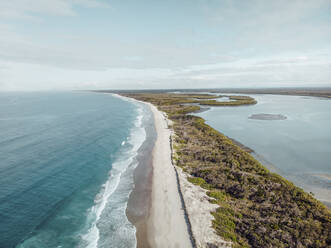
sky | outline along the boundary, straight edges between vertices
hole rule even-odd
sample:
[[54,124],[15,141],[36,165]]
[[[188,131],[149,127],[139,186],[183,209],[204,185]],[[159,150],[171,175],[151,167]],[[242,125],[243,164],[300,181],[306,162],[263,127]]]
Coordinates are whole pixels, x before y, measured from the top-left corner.
[[276,87],[308,87],[331,86],[331,0],[156,0],[0,0],[0,91],[70,90],[109,89],[205,88]]

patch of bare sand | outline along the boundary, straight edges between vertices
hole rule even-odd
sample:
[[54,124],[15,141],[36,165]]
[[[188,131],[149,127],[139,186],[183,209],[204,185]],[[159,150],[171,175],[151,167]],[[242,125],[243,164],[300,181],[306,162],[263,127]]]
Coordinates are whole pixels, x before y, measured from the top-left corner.
[[209,203],[209,198],[206,194],[206,190],[189,182],[187,179],[188,175],[181,168],[177,167],[179,178],[181,190],[182,191],[186,207],[186,211],[191,224],[192,233],[194,238],[195,238],[196,246],[200,248],[210,247],[214,247],[223,248],[231,247],[231,242],[223,241],[215,232],[212,226],[212,220],[215,218],[210,214],[217,209],[218,205]]
[[[231,243],[224,240],[219,236],[215,233],[215,231],[212,226],[212,222],[214,218],[210,213],[214,211],[218,208],[218,205],[210,203],[210,196],[209,198],[206,193],[208,191],[204,189],[189,182],[187,179],[189,175],[183,171],[179,166],[174,166],[178,176],[179,189],[184,201],[185,213],[187,216],[189,224],[189,228],[196,247],[201,248],[227,248],[232,246]],[[171,120],[167,119],[166,113],[162,113],[167,124],[167,126],[171,126],[173,124]],[[171,129],[170,133],[172,141],[174,135],[173,131]],[[173,144],[171,141],[171,147]],[[173,146],[171,150],[173,151]],[[174,161],[171,162],[174,164]]]
[[162,248],[187,248],[192,247],[183,208],[178,190],[176,175],[174,168],[171,161],[171,157],[170,138],[171,132],[168,128],[166,120],[162,113],[157,110],[155,106],[149,104],[153,113],[157,135],[156,141],[153,151],[153,171],[152,194],[151,210],[149,219],[148,220],[148,236],[151,247]]

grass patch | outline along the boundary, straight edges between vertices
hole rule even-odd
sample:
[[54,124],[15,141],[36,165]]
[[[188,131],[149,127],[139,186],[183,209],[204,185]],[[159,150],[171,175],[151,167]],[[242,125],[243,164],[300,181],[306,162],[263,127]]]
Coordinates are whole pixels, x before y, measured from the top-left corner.
[[201,186],[201,185],[206,183],[204,179],[197,177],[188,177],[187,180],[193,184],[196,185]]

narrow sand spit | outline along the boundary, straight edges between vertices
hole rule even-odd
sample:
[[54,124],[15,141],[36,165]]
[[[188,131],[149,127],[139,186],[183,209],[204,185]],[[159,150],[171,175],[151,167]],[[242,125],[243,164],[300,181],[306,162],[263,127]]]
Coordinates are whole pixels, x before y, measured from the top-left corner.
[[148,222],[148,226],[149,232],[148,236],[151,247],[162,248],[190,248],[192,246],[183,208],[178,190],[177,180],[175,171],[171,161],[171,157],[170,138],[171,132],[168,128],[166,120],[162,113],[158,111],[156,107],[150,104],[154,117],[157,136],[153,152],[153,172],[152,195],[152,200],[150,216]]
[[212,227],[212,223],[213,217],[210,212],[215,211],[218,205],[211,204],[205,190],[198,186],[196,186],[187,181],[188,175],[180,168],[173,165],[172,158],[172,142],[173,132],[167,128],[172,124],[167,118],[165,114],[157,110],[156,106],[150,105],[154,115],[157,134],[157,138],[153,153],[153,179],[152,202],[152,214],[150,221],[153,231],[154,239],[150,241],[153,247],[179,247],[184,248],[188,247],[209,248],[224,248],[231,247],[231,243],[223,240],[217,235]]

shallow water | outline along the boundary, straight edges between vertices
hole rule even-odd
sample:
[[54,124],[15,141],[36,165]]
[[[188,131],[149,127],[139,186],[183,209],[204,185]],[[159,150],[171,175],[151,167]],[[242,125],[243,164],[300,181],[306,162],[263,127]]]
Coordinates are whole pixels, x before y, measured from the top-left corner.
[[[304,189],[309,192],[313,192],[317,198],[325,202],[329,205],[331,204],[331,134],[330,130],[331,124],[331,100],[315,97],[290,96],[272,95],[250,95],[259,102],[255,105],[250,106],[228,107],[213,107],[208,111],[197,114],[206,120],[207,123],[224,134],[239,141],[243,144],[253,149],[257,158],[273,171],[275,171]],[[249,117],[257,114],[270,114],[286,116],[286,119],[278,120],[266,120],[250,119]]]
[[127,219],[125,211],[129,195],[133,186],[133,171],[137,164],[136,159],[137,152],[146,137],[142,122],[142,118],[145,110],[143,106],[106,94],[79,92],[71,93],[0,93],[0,100],[0,224],[0,247],[109,247],[110,242],[114,247],[136,247],[135,228]]

